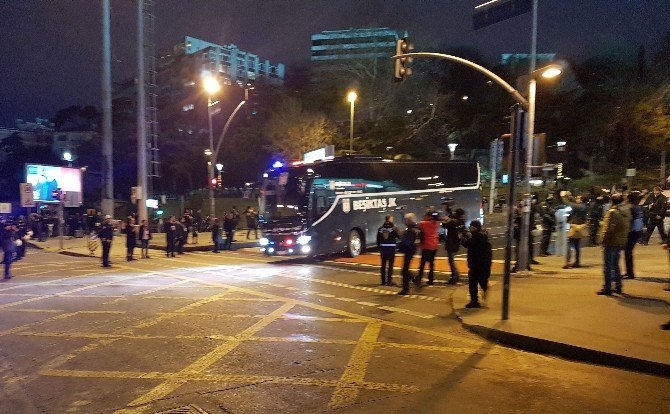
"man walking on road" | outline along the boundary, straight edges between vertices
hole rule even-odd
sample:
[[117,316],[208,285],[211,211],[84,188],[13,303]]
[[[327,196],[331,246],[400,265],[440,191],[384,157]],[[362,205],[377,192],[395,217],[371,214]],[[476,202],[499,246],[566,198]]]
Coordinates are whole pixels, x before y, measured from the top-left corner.
[[413,279],[410,272],[410,267],[411,261],[417,249],[416,243],[420,238],[420,230],[417,224],[416,216],[412,213],[405,215],[404,221],[406,228],[401,237],[400,244],[400,251],[404,254],[404,258],[402,272],[402,281],[403,285],[402,290],[397,294],[401,295],[405,295],[409,294],[410,281]]
[[445,248],[451,272],[451,277],[447,282],[447,284],[456,284],[460,278],[460,274],[454,260],[460,246],[460,236],[465,230],[465,224],[464,219],[465,213],[462,208],[457,208],[442,225],[446,229],[445,244]]
[[98,233],[98,236],[101,242],[102,246],[102,267],[111,267],[110,263],[109,258],[113,238],[114,230],[111,220],[111,216],[106,215]]
[[625,247],[626,279],[634,279],[635,277],[633,255],[633,251],[642,234],[644,217],[644,212],[642,207],[638,205],[639,199],[639,192],[633,192],[627,195],[627,199],[626,208],[630,211],[631,221],[631,228],[628,234],[627,242]]
[[656,227],[661,237],[661,244],[666,240],[666,236],[663,223],[667,208],[667,198],[662,194],[659,186],[653,187],[653,194],[648,197],[646,203],[648,208],[649,218],[647,225],[647,230],[642,243],[647,245]]
[[484,299],[488,288],[488,281],[491,272],[492,256],[492,248],[486,232],[482,231],[482,226],[481,222],[475,220],[470,223],[470,232],[464,234],[461,240],[462,245],[468,250],[467,257],[467,261],[469,269],[468,278],[470,301],[465,307],[468,308],[477,308],[481,307],[478,298],[478,285],[482,288]]
[[386,215],[384,224],[378,229],[377,238],[377,244],[380,250],[381,262],[381,284],[385,286],[391,286],[395,284],[392,281],[392,275],[399,234],[398,230],[393,223],[393,215]]
[[3,251],[4,275],[3,279],[8,280],[12,278],[10,271],[16,249],[16,246],[14,242],[14,236],[17,229],[11,222],[3,222],[0,228],[0,246]]
[[601,230],[601,240],[604,250],[604,285],[602,290],[596,293],[599,295],[612,295],[611,284],[615,282],[615,292],[621,294],[622,292],[622,282],[619,263],[621,250],[625,247],[630,227],[630,221],[627,221],[625,216],[619,211],[620,205],[623,200],[623,196],[619,194],[614,194],[611,199],[612,205],[606,214]]
[[425,214],[423,220],[418,224],[421,231],[421,241],[420,245],[421,249],[421,259],[419,268],[419,272],[417,276],[418,285],[421,284],[424,268],[427,262],[429,266],[428,281],[428,285],[434,285],[434,262],[439,243],[438,231],[439,225],[439,217],[437,213],[429,209]]
[[166,257],[175,257],[175,247],[177,239],[177,233],[178,229],[176,220],[174,216],[171,216],[166,226],[165,233],[166,231]]

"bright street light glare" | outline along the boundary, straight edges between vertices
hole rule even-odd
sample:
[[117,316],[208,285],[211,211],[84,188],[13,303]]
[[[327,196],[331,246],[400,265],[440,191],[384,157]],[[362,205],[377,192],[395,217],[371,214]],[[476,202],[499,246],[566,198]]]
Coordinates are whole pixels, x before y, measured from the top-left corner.
[[557,67],[550,67],[543,71],[541,75],[542,77],[547,79],[554,78],[558,76],[562,73],[561,69]]
[[218,171],[222,171],[223,167],[223,164],[219,163],[218,164],[217,162],[216,167]]
[[354,91],[350,91],[347,96],[348,103],[349,102],[355,102],[357,99],[357,93]]
[[212,151],[209,149],[205,149],[204,153],[206,156],[210,156],[212,155]]
[[68,151],[67,151],[63,153],[63,160],[68,161],[72,161],[72,154]]
[[211,76],[206,76],[203,80],[203,85],[205,90],[208,94],[213,95],[220,91],[221,87],[219,82],[215,77]]

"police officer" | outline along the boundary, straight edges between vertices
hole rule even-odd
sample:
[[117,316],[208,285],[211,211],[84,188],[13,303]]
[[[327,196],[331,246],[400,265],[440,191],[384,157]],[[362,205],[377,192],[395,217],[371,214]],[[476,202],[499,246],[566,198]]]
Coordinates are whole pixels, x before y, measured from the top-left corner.
[[111,267],[110,263],[109,258],[113,237],[114,230],[112,224],[110,215],[106,215],[104,220],[98,232],[98,236],[101,241],[102,245],[102,267]]
[[395,285],[392,281],[392,275],[394,264],[396,249],[399,236],[399,232],[393,222],[393,215],[386,215],[384,224],[378,229],[377,238],[377,244],[380,250],[381,262],[381,284],[387,286]]
[[4,275],[3,279],[8,280],[12,278],[10,271],[12,262],[13,262],[16,246],[14,242],[15,234],[17,228],[11,222],[3,222],[0,228],[0,246],[3,251]]
[[170,216],[169,220],[165,227],[166,237],[166,257],[175,257],[175,247],[178,229],[176,220],[174,216]]

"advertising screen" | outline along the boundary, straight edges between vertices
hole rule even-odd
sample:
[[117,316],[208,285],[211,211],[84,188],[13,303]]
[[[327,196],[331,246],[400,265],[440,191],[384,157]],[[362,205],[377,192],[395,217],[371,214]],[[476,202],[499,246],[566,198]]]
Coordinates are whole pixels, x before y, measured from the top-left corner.
[[26,182],[33,185],[33,196],[35,201],[55,201],[52,195],[55,190],[61,190],[65,195],[65,207],[77,207],[81,203],[82,183],[81,170],[77,168],[71,168],[42,165],[28,164],[26,167]]

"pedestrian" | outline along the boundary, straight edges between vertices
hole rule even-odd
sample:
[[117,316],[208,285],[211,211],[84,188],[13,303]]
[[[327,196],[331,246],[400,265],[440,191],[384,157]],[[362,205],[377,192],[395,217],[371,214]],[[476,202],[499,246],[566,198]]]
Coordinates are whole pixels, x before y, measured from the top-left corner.
[[141,244],[141,252],[142,258],[150,259],[148,254],[149,248],[149,242],[152,238],[152,234],[150,228],[146,220],[142,220],[141,224],[139,228],[138,234]]
[[16,251],[15,260],[18,261],[22,259],[25,255],[26,247],[26,241],[30,238],[26,221],[24,216],[20,215],[18,220],[16,224],[16,236],[17,240],[21,240],[21,243],[16,247]]
[[[580,259],[581,257],[581,239],[588,238],[589,234],[587,220],[587,212],[586,205],[584,204],[582,196],[577,196],[574,202],[567,203],[571,210],[568,219],[569,228],[568,231],[568,244],[566,254],[566,261],[563,269],[577,268],[581,267]],[[572,248],[575,252],[575,260],[571,265],[570,263]]]
[[601,195],[598,196],[592,201],[588,203],[588,221],[589,227],[590,245],[594,246],[598,245],[598,236],[600,224],[603,218],[605,201],[605,197]]
[[397,245],[399,237],[399,231],[393,222],[393,215],[386,215],[385,221],[381,227],[379,227],[377,234],[377,245],[380,249],[381,263],[381,285],[388,286],[395,285],[392,280],[392,276]]
[[184,246],[186,243],[188,235],[188,229],[185,218],[183,216],[176,224],[176,250],[177,254],[182,255],[184,252]]
[[0,224],[0,247],[3,251],[3,262],[4,266],[3,279],[8,280],[12,278],[11,271],[11,265],[14,260],[14,256],[16,248],[15,239],[15,234],[18,228],[8,221],[7,221]]
[[468,279],[470,302],[464,306],[467,308],[481,308],[478,298],[478,287],[481,287],[483,294],[483,298],[486,299],[488,288],[488,281],[491,273],[492,257],[492,249],[487,232],[482,229],[482,225],[480,221],[474,220],[470,223],[469,232],[464,233],[461,239],[461,244],[467,249]]
[[126,260],[131,261],[135,260],[133,256],[134,254],[134,249],[136,246],[137,235],[136,235],[134,227],[134,218],[129,216],[124,226],[123,231],[126,235],[126,245],[127,249]]
[[225,214],[224,218],[223,229],[225,233],[226,237],[224,243],[223,250],[232,250],[232,244],[234,236],[235,228],[236,223],[234,218],[234,214],[232,211]]
[[664,243],[666,239],[666,235],[664,229],[664,220],[667,210],[667,198],[662,194],[659,186],[655,186],[653,189],[653,193],[646,199],[649,218],[648,219],[646,232],[644,236],[643,244],[647,245],[655,229],[658,229],[661,239],[661,243]]
[[176,220],[174,216],[170,216],[167,223],[165,227],[166,237],[166,257],[175,257],[175,250],[177,238],[177,231],[178,229]]
[[247,235],[247,239],[249,239],[251,231],[253,230],[255,239],[258,239],[258,233],[257,235],[258,225],[257,215],[254,211],[251,206],[248,206],[244,213],[246,218],[247,230],[248,228]]
[[418,275],[417,275],[415,283],[420,285],[421,283],[425,265],[428,264],[429,268],[427,285],[434,285],[434,264],[435,258],[439,244],[438,228],[440,227],[439,216],[434,210],[426,210],[423,220],[419,224],[419,228],[421,232],[420,246],[421,248],[421,257]]
[[547,256],[551,255],[549,249],[551,242],[552,233],[556,230],[556,218],[555,214],[556,212],[553,206],[553,196],[550,195],[545,202],[541,204],[542,239],[541,242],[541,256]]
[[212,226],[212,231],[213,253],[218,253],[220,252],[221,242],[221,238],[220,227],[219,223],[218,218],[214,218]]
[[109,259],[113,238],[114,230],[110,215],[106,215],[98,231],[98,238],[100,239],[102,246],[102,267],[110,267],[111,265]]
[[410,283],[413,279],[410,270],[411,261],[417,249],[416,243],[420,240],[420,230],[417,224],[416,214],[411,213],[407,213],[404,218],[405,229],[401,236],[399,245],[401,254],[403,252],[404,258],[402,272],[402,290],[397,294],[401,295],[405,295],[409,294],[409,289]]
[[235,242],[236,241],[234,237],[235,237],[236,230],[239,224],[239,220],[241,215],[239,211],[237,210],[236,206],[233,206],[231,212],[231,213],[233,217],[233,222],[232,235],[231,242]]
[[461,235],[465,230],[465,211],[461,208],[457,208],[453,213],[449,215],[447,220],[441,225],[446,229],[445,242],[445,248],[451,272],[451,276],[447,283],[448,284],[456,284],[460,278],[460,274],[455,262],[455,256],[459,250],[460,246],[460,239]]
[[626,272],[623,276],[627,279],[634,279],[635,277],[633,255],[633,251],[637,242],[641,238],[644,222],[644,213],[643,209],[639,204],[639,192],[630,192],[627,197],[626,208],[630,210],[631,225],[624,253],[625,256]]
[[614,194],[611,198],[612,205],[606,214],[601,230],[601,243],[604,249],[604,284],[603,289],[596,293],[599,295],[612,295],[612,283],[615,283],[615,292],[621,294],[622,292],[622,282],[619,263],[621,250],[625,247],[630,227],[630,223],[619,209],[620,205],[623,200],[623,196],[619,194]]

